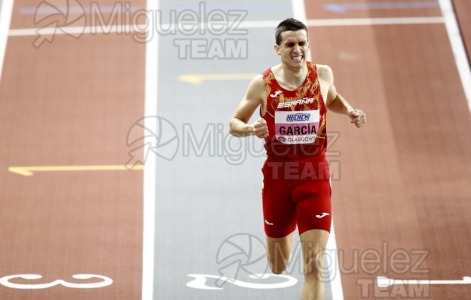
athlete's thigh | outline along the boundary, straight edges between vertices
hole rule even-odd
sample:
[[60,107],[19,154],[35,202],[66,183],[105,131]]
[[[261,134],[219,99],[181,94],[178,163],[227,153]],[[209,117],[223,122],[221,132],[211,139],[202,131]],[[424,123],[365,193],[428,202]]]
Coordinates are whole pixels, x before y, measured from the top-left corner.
[[293,193],[293,198],[296,204],[296,219],[300,235],[309,230],[316,229],[321,229],[330,232],[332,216],[331,195],[331,190],[329,180],[309,180],[301,183],[297,186]]
[[305,265],[310,261],[314,260],[318,267],[321,267],[323,262],[323,256],[328,240],[329,236],[329,232],[321,229],[312,229],[307,231],[306,231],[300,235],[301,247],[303,255],[303,258]]
[[281,238],[285,237],[291,233],[296,229],[296,204],[293,202],[291,197],[292,183],[284,180],[275,180],[265,177],[264,180],[264,186],[262,192],[263,215],[264,219],[264,229],[267,236],[271,238]]
[[278,238],[273,238],[268,236],[266,237],[267,243],[267,254],[268,260],[270,264],[270,268],[275,272],[277,271],[281,272],[286,269],[289,263],[294,237],[295,232],[294,231],[284,237]]

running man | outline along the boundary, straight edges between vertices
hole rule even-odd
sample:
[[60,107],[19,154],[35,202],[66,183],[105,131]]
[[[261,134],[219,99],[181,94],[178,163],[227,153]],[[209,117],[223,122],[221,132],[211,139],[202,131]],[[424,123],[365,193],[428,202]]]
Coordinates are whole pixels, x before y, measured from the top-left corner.
[[[239,137],[255,135],[260,138],[264,138],[267,157],[262,170],[264,176],[262,193],[264,224],[267,242],[267,258],[272,272],[279,275],[288,267],[296,226],[298,227],[302,248],[305,280],[301,300],[324,299],[325,293],[322,272],[323,255],[330,232],[332,215],[331,204],[330,176],[325,154],[327,144],[326,125],[326,110],[345,115],[359,128],[366,123],[366,116],[361,110],[355,109],[337,92],[334,84],[333,73],[330,67],[305,61],[310,49],[307,27],[300,21],[290,18],[281,22],[276,29],[274,50],[281,57],[281,63],[266,70],[251,81],[245,95],[230,122],[230,131],[232,135]],[[253,124],[248,124],[251,117],[258,108],[261,118]]]

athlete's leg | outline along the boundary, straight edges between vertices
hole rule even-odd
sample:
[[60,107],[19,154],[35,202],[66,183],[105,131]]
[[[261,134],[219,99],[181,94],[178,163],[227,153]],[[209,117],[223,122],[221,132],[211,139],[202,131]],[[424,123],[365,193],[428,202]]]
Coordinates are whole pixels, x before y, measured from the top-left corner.
[[323,264],[325,247],[326,247],[329,235],[329,232],[324,230],[314,229],[306,231],[300,235],[303,256],[304,268],[304,275],[305,281],[301,300],[325,300],[325,293],[323,276]]
[[267,236],[267,257],[270,269],[275,274],[280,274],[285,271],[288,266],[291,254],[291,252],[294,236],[294,231],[284,237],[280,238],[272,238]]
[[291,199],[291,191],[293,183],[280,179],[272,173],[268,162],[266,162],[263,169],[264,177],[264,186],[262,191],[264,226],[264,230],[266,235],[267,245],[267,257],[270,269],[275,274],[281,274],[287,267],[289,263],[296,225],[296,205]]

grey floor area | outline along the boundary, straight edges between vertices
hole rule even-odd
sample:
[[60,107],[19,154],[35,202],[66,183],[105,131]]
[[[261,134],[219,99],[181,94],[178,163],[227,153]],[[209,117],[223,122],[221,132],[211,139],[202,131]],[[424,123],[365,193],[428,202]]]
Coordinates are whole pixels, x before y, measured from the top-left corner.
[[[161,147],[157,163],[155,228],[155,252],[154,299],[164,300],[183,299],[205,300],[216,299],[268,299],[275,300],[300,298],[302,288],[301,255],[296,245],[293,255],[293,262],[286,274],[300,281],[295,285],[283,288],[259,288],[272,283],[280,283],[287,280],[282,278],[251,278],[250,274],[265,273],[267,269],[264,247],[264,238],[261,199],[262,175],[260,169],[264,160],[263,142],[254,138],[237,139],[228,135],[228,122],[246,90],[249,80],[208,80],[198,85],[179,80],[180,75],[197,74],[226,74],[259,73],[280,61],[273,51],[274,37],[274,28],[249,28],[246,34],[234,35],[227,32],[221,35],[209,33],[188,35],[180,32],[159,36],[159,48],[158,116],[160,120]],[[267,20],[279,21],[292,15],[291,2],[245,1],[205,1],[206,12],[219,11],[233,17],[241,10],[248,10],[244,21]],[[242,50],[239,54],[219,59],[209,59],[189,53],[196,40],[221,43],[231,39],[247,44],[247,56]],[[163,17],[171,21],[172,12],[177,13],[187,10],[202,13],[196,1],[179,1],[177,5],[174,1],[160,1],[160,7]],[[205,277],[208,289],[194,288],[186,285],[195,279],[188,274],[211,275]],[[253,284],[248,287],[214,278],[222,275]],[[177,46],[179,42],[191,44],[185,52]]]

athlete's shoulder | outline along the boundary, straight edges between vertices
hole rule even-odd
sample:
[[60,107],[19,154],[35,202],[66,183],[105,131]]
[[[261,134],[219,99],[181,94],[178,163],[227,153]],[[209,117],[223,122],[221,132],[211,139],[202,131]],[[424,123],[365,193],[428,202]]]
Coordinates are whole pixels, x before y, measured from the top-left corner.
[[259,74],[263,75],[262,76],[262,78],[264,78],[268,76],[269,76],[272,71],[272,67],[270,67],[268,68]]
[[253,100],[262,100],[264,96],[265,90],[265,82],[263,76],[263,74],[257,74],[250,82],[247,89],[247,97],[252,99]]
[[249,86],[263,87],[264,89],[265,84],[271,82],[279,71],[281,64],[274,66],[268,68],[264,71],[261,73],[256,75],[252,80]]
[[263,87],[264,85],[264,73],[261,73],[254,76],[249,84],[249,87]]
[[317,64],[316,64],[318,76],[319,76],[319,79],[324,80],[328,82],[333,82],[333,72],[331,67],[327,65]]

